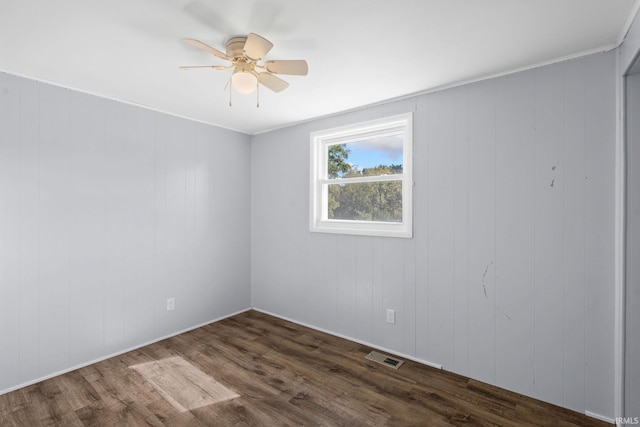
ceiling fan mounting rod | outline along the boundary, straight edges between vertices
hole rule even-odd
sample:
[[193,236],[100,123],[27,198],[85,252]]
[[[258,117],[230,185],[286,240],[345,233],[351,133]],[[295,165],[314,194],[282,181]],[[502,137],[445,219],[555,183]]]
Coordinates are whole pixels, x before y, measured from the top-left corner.
[[229,58],[244,57],[244,47],[247,41],[247,37],[233,37],[228,40],[226,44],[226,54]]

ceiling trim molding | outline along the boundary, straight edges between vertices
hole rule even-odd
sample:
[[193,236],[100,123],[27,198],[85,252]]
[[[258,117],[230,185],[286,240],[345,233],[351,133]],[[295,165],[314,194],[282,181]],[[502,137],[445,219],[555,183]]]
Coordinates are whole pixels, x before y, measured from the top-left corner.
[[619,35],[617,45],[616,47],[620,46],[624,42],[631,27],[635,19],[637,18],[640,11],[640,0],[636,0],[635,4],[632,8],[632,10],[627,19],[624,26]]
[[247,135],[253,135],[252,133],[206,121],[166,111],[160,109],[137,103],[104,95],[74,87],[52,82],[47,80],[23,74],[0,68],[0,73],[2,73],[49,85],[99,98],[140,108],[154,112],[183,119],[190,121],[207,125]]
[[[623,42],[607,45],[597,48],[533,64],[487,75],[475,78],[462,80],[448,84],[417,92],[376,102],[345,110],[300,121],[252,133],[253,136],[307,123],[338,116],[394,102],[408,99],[470,84],[527,71],[545,66],[556,64],[600,53],[605,53],[614,50],[622,44]],[[640,0],[637,3],[640,5]]]

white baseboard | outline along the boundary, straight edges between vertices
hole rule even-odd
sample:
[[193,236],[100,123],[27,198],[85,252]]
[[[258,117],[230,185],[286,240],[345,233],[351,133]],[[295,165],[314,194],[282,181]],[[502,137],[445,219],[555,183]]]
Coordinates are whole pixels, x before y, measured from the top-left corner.
[[[442,365],[408,355],[364,341],[332,331],[309,324],[264,310],[254,307],[253,310],[278,318],[303,326],[341,338],[361,344],[388,353],[438,369],[442,369]],[[615,424],[615,420],[611,418],[589,411],[585,411],[585,415],[611,424]]]
[[29,381],[0,391],[0,395],[2,395],[40,382],[76,370],[111,358],[137,349],[193,330],[219,321],[251,310],[251,307],[226,315],[188,328],[152,340],[96,359],[82,363],[78,365],[35,379]]
[[437,369],[442,369],[442,365],[438,364],[409,355],[402,353],[400,353],[395,350],[390,349],[358,339],[328,330],[303,322],[283,316],[261,309],[253,307],[253,310],[278,318],[328,334],[367,346],[387,353],[420,363]]
[[[375,344],[322,328],[261,309],[249,307],[214,319],[158,338],[90,361],[17,385],[0,391],[0,395],[8,393],[40,382],[111,358],[137,349],[193,330],[225,319],[248,311],[253,310],[293,323],[334,336],[354,342],[397,356],[438,369],[442,369],[442,365],[438,364],[393,350]],[[585,411],[585,415],[611,424],[615,424],[615,419],[589,411]]]
[[612,418],[606,417],[602,415],[588,411],[585,411],[585,415],[589,416],[589,417],[593,418],[612,424],[616,424],[614,419]]

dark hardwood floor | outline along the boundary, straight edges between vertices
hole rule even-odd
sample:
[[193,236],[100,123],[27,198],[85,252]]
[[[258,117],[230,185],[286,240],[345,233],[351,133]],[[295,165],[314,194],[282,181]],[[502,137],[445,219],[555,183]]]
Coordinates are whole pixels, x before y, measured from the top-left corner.
[[[397,371],[364,359],[371,348],[319,332],[254,311],[250,311],[233,317],[28,387],[0,396],[0,425],[5,426],[280,426],[313,425],[342,426],[525,426],[609,426],[604,423],[574,412],[457,375],[408,361]],[[240,396],[182,412],[132,366],[172,358],[184,361]],[[178,384],[176,390],[184,388]]]

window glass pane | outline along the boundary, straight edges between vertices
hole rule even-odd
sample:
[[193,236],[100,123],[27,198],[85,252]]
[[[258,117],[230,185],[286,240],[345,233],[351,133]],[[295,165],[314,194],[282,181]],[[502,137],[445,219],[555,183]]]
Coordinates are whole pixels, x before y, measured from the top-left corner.
[[328,178],[345,178],[362,176],[390,175],[403,173],[403,138],[402,134],[332,145],[328,145]]
[[309,231],[316,232],[378,236],[412,238],[412,149],[413,127],[412,112],[392,116],[311,133],[310,168],[310,211]]
[[341,184],[328,184],[328,219],[372,221],[397,222],[402,222],[402,181],[389,181],[385,182]]

